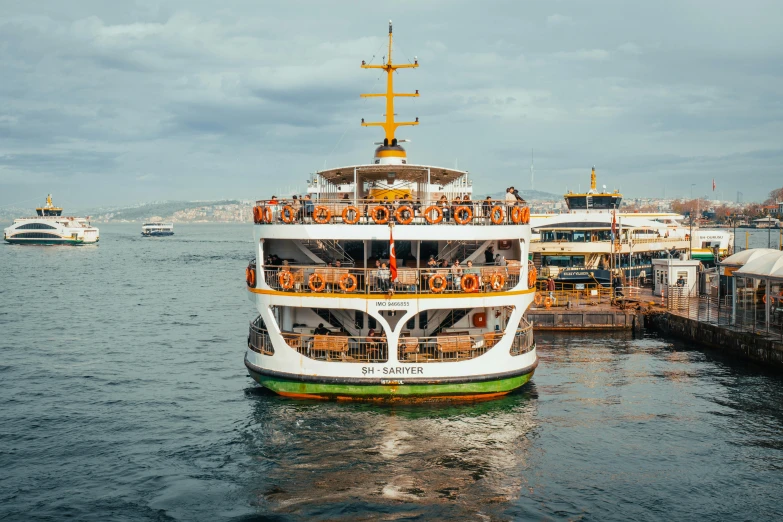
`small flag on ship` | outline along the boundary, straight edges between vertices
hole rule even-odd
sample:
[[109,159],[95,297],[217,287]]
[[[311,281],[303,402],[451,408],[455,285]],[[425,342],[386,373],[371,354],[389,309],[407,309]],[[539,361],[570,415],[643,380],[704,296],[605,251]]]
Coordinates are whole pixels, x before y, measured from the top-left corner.
[[616,217],[616,213],[613,209],[612,218],[611,232],[612,240],[614,240],[615,239],[617,230]]
[[396,281],[397,277],[397,263],[393,235],[392,231],[392,227],[390,227],[390,257],[389,262],[392,282]]
[[714,192],[716,188],[716,184],[714,179],[713,177],[712,184],[712,188],[713,192]]

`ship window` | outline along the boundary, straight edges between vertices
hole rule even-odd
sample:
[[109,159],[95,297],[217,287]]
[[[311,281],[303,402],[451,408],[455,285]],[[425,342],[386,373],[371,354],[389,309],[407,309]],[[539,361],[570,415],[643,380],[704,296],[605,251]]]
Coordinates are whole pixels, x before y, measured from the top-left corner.
[[406,327],[408,330],[415,329],[416,323],[416,317],[415,315],[409,319],[406,324]]
[[591,207],[597,209],[605,209],[620,208],[621,198],[614,196],[592,196],[592,202]]
[[362,311],[356,310],[354,315],[356,328],[360,330],[364,328],[364,314]]
[[368,316],[368,328],[371,329],[377,329],[377,322],[375,318],[371,316]]
[[543,256],[542,260],[543,262],[543,266],[554,266],[566,268],[571,267],[585,267],[585,256]]
[[20,230],[25,229],[25,230],[30,229],[56,229],[56,227],[43,223],[29,223],[20,226],[16,229]]
[[17,239],[17,238],[28,239],[61,239],[61,237],[55,234],[45,233],[27,232],[16,234],[10,237]]

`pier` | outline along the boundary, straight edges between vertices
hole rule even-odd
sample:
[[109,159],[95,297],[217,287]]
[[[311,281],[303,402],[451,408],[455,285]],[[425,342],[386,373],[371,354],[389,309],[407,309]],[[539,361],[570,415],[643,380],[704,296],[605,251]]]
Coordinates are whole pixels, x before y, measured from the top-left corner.
[[581,289],[561,289],[551,292],[540,290],[536,299],[538,302],[527,311],[526,318],[534,324],[534,329],[538,331],[570,331],[641,330],[644,325],[644,311],[650,307],[654,300],[651,289],[636,287],[621,287],[615,298],[615,289],[598,286]]

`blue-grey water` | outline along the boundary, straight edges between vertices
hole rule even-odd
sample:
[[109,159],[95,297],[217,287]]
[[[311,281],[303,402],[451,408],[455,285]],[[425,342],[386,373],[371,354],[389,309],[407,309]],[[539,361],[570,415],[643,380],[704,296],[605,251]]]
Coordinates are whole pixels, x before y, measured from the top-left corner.
[[141,238],[138,225],[101,225],[101,244],[96,247],[0,247],[0,520],[168,521],[337,520],[780,520],[783,515],[783,376],[754,365],[697,350],[682,343],[649,335],[537,335],[541,364],[530,385],[503,399],[480,403],[401,406],[298,401],[280,398],[258,388],[248,377],[242,362],[252,307],[245,296],[244,269],[253,249],[250,225],[178,225],[172,238]]

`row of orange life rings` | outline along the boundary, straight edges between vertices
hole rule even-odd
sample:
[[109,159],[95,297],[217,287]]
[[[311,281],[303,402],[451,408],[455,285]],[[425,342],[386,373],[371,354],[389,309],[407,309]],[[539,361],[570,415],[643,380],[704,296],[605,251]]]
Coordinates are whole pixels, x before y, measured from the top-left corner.
[[[375,207],[370,211],[369,215],[375,224],[387,224],[392,214],[389,208],[380,205]],[[404,205],[397,208],[394,212],[394,217],[397,223],[405,225],[410,224],[413,220],[414,212],[412,206]],[[454,219],[457,224],[464,225],[471,222],[474,216],[471,206],[462,205],[455,208]],[[511,208],[511,221],[515,224],[530,224],[530,207],[515,207]],[[254,206],[253,211],[254,224],[272,223],[272,211],[271,207]],[[325,224],[331,221],[332,213],[328,206],[319,205],[314,207],[312,219],[319,224]],[[348,205],[342,211],[341,216],[344,224],[357,224],[362,214],[356,206]],[[430,224],[436,224],[442,222],[444,214],[441,207],[433,205],[425,209],[424,218]],[[502,224],[505,218],[505,212],[503,206],[495,205],[490,212],[490,218],[493,224]],[[281,211],[281,218],[284,223],[293,223],[296,219],[296,211],[291,205],[285,205]]]
[[[355,275],[351,274],[343,274],[340,278],[338,282],[339,287],[345,292],[352,292],[356,290],[358,286],[358,281]],[[324,291],[326,287],[326,282],[323,276],[319,274],[311,274],[308,280],[308,285],[311,291],[318,292]],[[279,286],[285,290],[291,289],[294,285],[294,275],[288,271],[282,271],[278,276]]]
[[[474,274],[467,274],[461,277],[461,288],[467,293],[479,292],[480,287],[478,276]],[[447,287],[447,277],[442,274],[434,274],[429,279],[428,283],[430,290],[434,293],[442,293]],[[358,288],[358,282],[356,276],[352,274],[343,274],[338,282],[340,289],[348,293],[353,292]],[[308,280],[308,285],[311,291],[318,292],[324,291],[326,287],[326,282],[323,276],[319,274],[311,274]],[[282,289],[288,290],[294,287],[294,274],[289,271],[281,271],[278,276],[278,283]],[[492,290],[501,290],[505,284],[505,277],[499,273],[494,273],[489,280]],[[249,267],[246,270],[246,278],[248,286],[255,287],[255,270]]]

